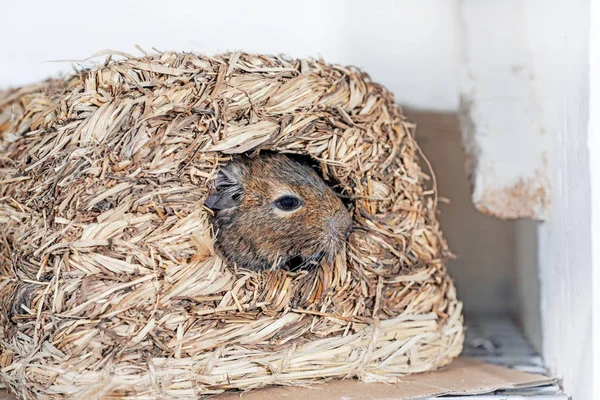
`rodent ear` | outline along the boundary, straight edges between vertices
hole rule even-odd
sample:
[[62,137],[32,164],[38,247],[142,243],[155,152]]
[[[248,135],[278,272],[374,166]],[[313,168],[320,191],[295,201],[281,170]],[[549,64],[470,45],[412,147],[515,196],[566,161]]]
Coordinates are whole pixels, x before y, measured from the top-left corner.
[[238,187],[230,187],[230,188],[217,192],[207,197],[204,205],[210,209],[216,211],[233,208],[238,206],[241,202],[242,190]]
[[240,171],[237,166],[232,163],[229,163],[220,169],[215,180],[216,192],[208,197],[205,202],[205,206],[212,210],[222,210],[237,207],[240,203],[243,192],[243,188],[240,182]]
[[215,185],[217,190],[231,187],[240,184],[240,171],[238,167],[233,163],[229,163],[220,169],[215,180]]

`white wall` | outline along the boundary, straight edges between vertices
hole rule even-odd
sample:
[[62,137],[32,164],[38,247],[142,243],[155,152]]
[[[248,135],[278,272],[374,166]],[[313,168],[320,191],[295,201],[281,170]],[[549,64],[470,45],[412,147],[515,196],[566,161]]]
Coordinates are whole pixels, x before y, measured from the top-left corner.
[[[547,176],[550,184],[542,187],[549,190],[550,209],[538,214],[547,220],[538,227],[537,256],[540,282],[542,351],[546,363],[562,381],[565,392],[575,400],[595,400],[592,394],[592,346],[594,338],[592,327],[592,285],[593,269],[592,248],[598,253],[599,241],[590,237],[600,229],[591,222],[600,204],[591,202],[591,186],[594,181],[597,189],[600,172],[595,164],[600,155],[592,153],[588,145],[589,98],[590,94],[588,56],[590,45],[590,0],[510,0],[499,2],[483,2],[479,0],[461,0],[460,6],[463,52],[461,91],[464,97],[460,115],[466,114],[465,136],[474,140],[464,142],[473,157],[475,178],[480,178],[482,187],[512,188],[508,183],[514,180],[526,192]],[[525,317],[525,331],[532,336],[540,336],[531,316],[537,305],[534,289],[537,279],[530,269],[525,269],[535,259],[529,251],[532,246],[522,246],[533,225],[519,223],[517,227],[517,260],[521,299],[520,309]],[[495,211],[524,203],[501,201],[493,212],[497,215],[512,215]],[[496,205],[500,196],[491,196],[492,205]],[[597,145],[596,138],[589,136],[591,146]],[[596,26],[600,23],[600,17],[591,17]],[[522,190],[508,191],[521,195]],[[595,36],[591,44],[599,45]]]
[[461,123],[471,182],[473,186],[472,201],[476,208],[484,213],[502,218],[528,218],[545,219],[549,193],[549,179],[547,171],[545,130],[542,125],[538,101],[536,97],[535,76],[532,70],[532,52],[526,39],[523,0],[484,1],[478,0],[462,0],[459,7],[461,27],[461,54],[462,58],[460,86],[461,96]]
[[[534,56],[528,38],[524,0],[485,1],[477,0],[463,0],[459,3],[461,64],[460,85],[461,97],[460,112],[461,130],[472,188],[471,201],[479,211],[505,219],[527,217],[541,219],[546,218],[550,194],[550,175],[547,161],[549,140],[543,122],[537,86],[547,84],[544,80],[539,81],[534,73]],[[507,277],[513,278],[504,292],[504,305],[508,297],[513,301],[509,304],[524,329],[525,334],[537,351],[542,351],[542,336],[537,248],[537,224],[530,220],[506,221],[512,232],[504,237],[511,239],[510,260],[495,267]],[[481,268],[490,278],[499,281],[487,268]],[[483,262],[486,267],[498,262],[495,256],[493,260]],[[509,264],[515,276],[507,274]],[[487,281],[484,290],[490,290]],[[478,229],[468,227],[472,232]],[[502,242],[501,247],[509,247]]]
[[371,76],[394,92],[399,103],[425,109],[453,110],[457,108],[457,73],[455,0],[378,0],[366,2],[361,0],[247,1],[150,0],[140,1],[104,0],[100,2],[86,1],[6,1],[0,2],[0,87],[13,86],[35,81],[71,68],[69,64],[47,63],[52,60],[83,59],[102,49],[111,49],[140,54],[134,45],[139,45],[147,51],[154,47],[160,50],[192,50],[208,54],[233,50],[270,53],[285,53],[295,57],[322,56],[329,62],[354,65],[364,68]]
[[593,357],[594,385],[593,392],[594,398],[600,398],[600,114],[597,110],[600,110],[600,0],[590,0],[590,41],[589,45],[590,53],[590,110],[595,110],[591,112],[588,129],[588,143],[590,158],[590,179],[592,196],[591,200],[592,216],[592,243],[593,287],[593,344]]
[[590,33],[588,0],[524,0],[526,32],[533,57],[533,69],[537,87],[537,96],[542,112],[545,130],[550,142],[549,162],[551,170],[552,201],[549,219],[539,228],[539,249],[543,329],[544,333],[543,353],[546,362],[563,381],[565,392],[575,400],[594,400],[592,393],[592,288],[591,193],[590,156],[588,148],[589,87],[588,48]]

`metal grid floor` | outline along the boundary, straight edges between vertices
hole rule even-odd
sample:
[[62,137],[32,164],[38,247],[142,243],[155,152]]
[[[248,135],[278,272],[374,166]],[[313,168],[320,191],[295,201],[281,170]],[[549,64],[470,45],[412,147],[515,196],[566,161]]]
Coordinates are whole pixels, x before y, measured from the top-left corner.
[[[467,331],[465,345],[462,355],[485,362],[536,374],[548,375],[548,371],[544,366],[541,358],[523,336],[519,327],[510,317],[476,317],[466,318]],[[525,399],[544,400],[567,400],[568,398],[560,389],[558,385],[554,384],[531,389],[521,389],[505,390],[482,395],[460,396],[447,396],[442,398],[446,400],[453,399],[460,400],[474,399],[483,400],[521,400]]]

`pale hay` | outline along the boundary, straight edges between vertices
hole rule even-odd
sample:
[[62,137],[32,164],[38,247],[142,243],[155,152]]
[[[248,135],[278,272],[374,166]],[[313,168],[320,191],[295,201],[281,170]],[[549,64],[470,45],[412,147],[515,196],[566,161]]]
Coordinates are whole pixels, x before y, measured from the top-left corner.
[[[432,370],[448,363],[461,352],[463,337],[461,306],[444,265],[449,253],[436,221],[436,189],[425,192],[426,175],[421,172],[412,124],[405,119],[390,93],[357,69],[328,65],[323,62],[238,53],[209,57],[192,54],[165,53],[153,56],[112,61],[67,78],[2,93],[0,100],[0,268],[1,376],[10,389],[27,398],[192,398],[233,388],[245,390],[271,384],[296,385],[343,377],[390,382],[404,374]],[[319,161],[325,178],[338,183],[351,202],[355,227],[347,251],[332,265],[295,273],[277,270],[260,273],[229,268],[214,254],[212,232],[203,203],[218,169],[233,154],[261,149],[308,155]]]

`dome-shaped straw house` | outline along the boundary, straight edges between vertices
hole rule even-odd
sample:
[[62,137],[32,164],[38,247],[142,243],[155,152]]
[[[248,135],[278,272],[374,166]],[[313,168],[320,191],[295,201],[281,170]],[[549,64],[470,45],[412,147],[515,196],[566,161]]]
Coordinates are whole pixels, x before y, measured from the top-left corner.
[[[62,79],[0,93],[0,362],[2,381],[13,391],[29,398],[85,398],[89,395],[116,398],[193,398],[226,390],[313,383],[327,379],[356,377],[362,380],[394,382],[398,376],[443,367],[461,352],[463,337],[461,306],[444,264],[450,254],[437,222],[435,181],[422,172],[413,126],[406,120],[390,93],[359,70],[313,61],[237,53],[209,57],[183,53],[166,53],[111,61]],[[321,175],[346,200],[355,225],[343,255],[308,270],[249,271],[226,264],[214,251],[214,236],[205,202],[218,171],[236,153],[258,154],[265,151],[305,155],[318,163]]]

